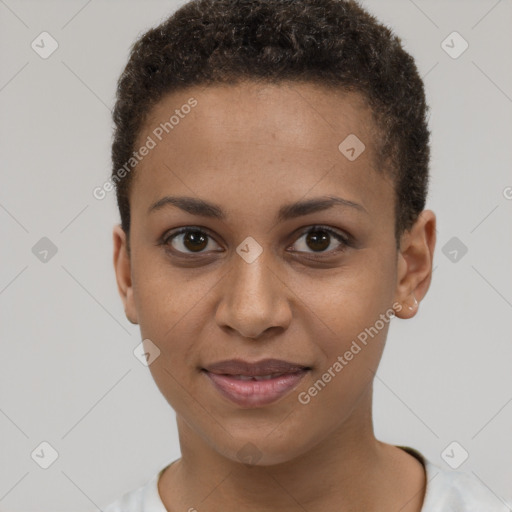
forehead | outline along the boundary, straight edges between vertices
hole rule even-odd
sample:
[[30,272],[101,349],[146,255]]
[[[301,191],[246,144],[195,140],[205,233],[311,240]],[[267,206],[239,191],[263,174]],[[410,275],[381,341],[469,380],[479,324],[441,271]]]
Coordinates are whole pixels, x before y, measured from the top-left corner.
[[[267,143],[274,146],[280,142],[289,143],[304,150],[327,151],[334,158],[338,158],[338,143],[333,148],[333,142],[342,141],[346,135],[353,134],[366,143],[367,155],[374,152],[377,134],[370,110],[363,95],[356,92],[350,92],[309,83],[281,82],[274,84],[257,83],[248,81],[232,85],[218,85],[193,87],[164,96],[152,109],[139,137],[152,133],[158,137],[159,133],[171,143],[171,138],[164,135],[172,134],[174,139],[189,138],[192,134],[197,142],[215,147],[218,142],[225,143],[229,140],[241,142],[244,135],[246,144]],[[166,130],[160,125],[170,121],[172,126]],[[191,102],[197,103],[193,108],[187,108]],[[189,121],[183,122],[186,117]]]
[[137,149],[150,139],[155,145],[137,166],[131,196],[135,200],[156,201],[163,192],[179,190],[187,195],[210,196],[233,201],[233,193],[239,198],[280,192],[279,198],[298,199],[309,193],[316,195],[339,191],[348,199],[357,201],[369,209],[378,209],[382,201],[388,199],[383,188],[391,189],[381,172],[377,172],[378,163],[377,150],[378,136],[371,112],[361,94],[336,90],[308,83],[262,84],[247,82],[234,85],[193,87],[164,96],[153,108],[138,138]]

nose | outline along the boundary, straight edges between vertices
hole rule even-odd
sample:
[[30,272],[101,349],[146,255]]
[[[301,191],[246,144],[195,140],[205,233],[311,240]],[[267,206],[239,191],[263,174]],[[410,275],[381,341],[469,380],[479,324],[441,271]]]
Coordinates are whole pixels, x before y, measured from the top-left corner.
[[269,265],[264,256],[265,250],[255,261],[248,263],[237,255],[226,278],[222,280],[221,299],[216,311],[216,322],[222,329],[237,333],[244,338],[259,339],[275,331],[274,335],[285,330],[290,324],[292,313],[290,306],[290,290],[283,281]]

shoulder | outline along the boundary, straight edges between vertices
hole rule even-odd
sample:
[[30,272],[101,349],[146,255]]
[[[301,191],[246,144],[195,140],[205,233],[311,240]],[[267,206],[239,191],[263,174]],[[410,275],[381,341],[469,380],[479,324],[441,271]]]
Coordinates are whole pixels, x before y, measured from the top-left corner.
[[123,494],[120,498],[103,508],[103,512],[167,512],[160,498],[158,490],[158,481],[160,474],[166,469],[164,468],[155,474],[145,483],[139,487]]
[[143,512],[143,497],[146,492],[147,483],[146,484],[136,489],[130,491],[126,493],[103,509],[103,512]]
[[447,512],[512,512],[500,498],[475,476],[469,473],[444,468],[428,460],[418,451],[408,447],[401,447],[419,459],[424,464],[427,480],[425,496],[421,512],[436,512],[440,511]]
[[427,460],[427,491],[422,512],[433,512],[437,510],[472,512],[510,512],[509,508],[485,485],[476,477],[468,473],[443,469]]
[[144,491],[144,486],[142,486],[126,493],[115,501],[111,503],[106,507],[103,508],[103,512],[143,512],[142,503],[142,498]]

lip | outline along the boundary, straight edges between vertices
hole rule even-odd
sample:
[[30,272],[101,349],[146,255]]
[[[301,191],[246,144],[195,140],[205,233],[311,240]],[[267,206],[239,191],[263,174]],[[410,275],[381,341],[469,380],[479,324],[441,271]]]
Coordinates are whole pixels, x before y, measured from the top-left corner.
[[221,375],[233,375],[256,376],[284,373],[295,373],[303,369],[308,368],[307,366],[278,359],[265,359],[254,362],[250,362],[239,359],[232,359],[214,363],[204,368],[208,372]]
[[[249,408],[267,405],[279,400],[293,390],[310,370],[308,366],[276,359],[266,359],[261,361],[252,363],[241,360],[227,360],[212,364],[202,370],[212,383],[217,391],[223,396],[240,406]],[[256,376],[274,375],[276,376],[265,380],[247,380]],[[241,376],[246,379],[242,381]]]

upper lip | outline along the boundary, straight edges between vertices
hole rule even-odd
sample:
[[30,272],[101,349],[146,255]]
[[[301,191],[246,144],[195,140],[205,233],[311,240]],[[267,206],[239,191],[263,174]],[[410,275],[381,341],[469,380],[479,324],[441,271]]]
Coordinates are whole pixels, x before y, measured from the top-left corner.
[[214,363],[204,368],[207,372],[223,375],[263,376],[266,375],[290,373],[294,373],[308,369],[310,368],[300,364],[277,359],[266,359],[252,363],[239,359],[232,359]]

